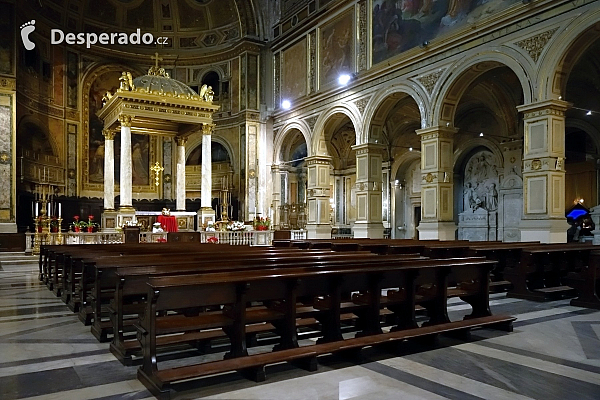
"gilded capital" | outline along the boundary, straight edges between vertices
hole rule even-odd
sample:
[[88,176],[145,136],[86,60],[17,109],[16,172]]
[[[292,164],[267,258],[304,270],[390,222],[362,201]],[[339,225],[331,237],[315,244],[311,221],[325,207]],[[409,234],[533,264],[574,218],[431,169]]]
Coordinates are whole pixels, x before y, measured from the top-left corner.
[[187,138],[179,137],[176,138],[177,146],[185,146],[187,142]]
[[114,140],[114,139],[116,132],[112,130],[108,129],[103,129],[102,131],[103,137],[104,135],[105,140]]
[[202,134],[205,135],[211,135],[214,129],[214,125],[210,124],[203,124],[202,127]]
[[120,116],[119,114],[119,121],[122,127],[131,127],[133,117],[134,116],[121,114]]

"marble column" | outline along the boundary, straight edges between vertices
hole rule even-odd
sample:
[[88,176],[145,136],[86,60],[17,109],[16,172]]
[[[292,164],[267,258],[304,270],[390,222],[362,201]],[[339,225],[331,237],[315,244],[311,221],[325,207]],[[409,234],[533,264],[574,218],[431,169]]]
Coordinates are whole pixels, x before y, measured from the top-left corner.
[[421,138],[421,171],[422,175],[421,202],[421,222],[417,228],[419,232],[419,240],[454,240],[457,227],[454,221],[453,184],[453,139],[457,129],[450,127],[444,127],[436,126],[415,131]]
[[119,121],[121,125],[121,141],[120,180],[120,209],[132,209],[132,158],[131,135],[131,124],[133,117],[128,115],[119,115]]
[[104,146],[104,210],[114,210],[114,199],[115,195],[114,186],[114,165],[115,161],[114,152],[114,140],[115,132],[105,128],[102,133],[105,139]]
[[212,192],[212,163],[211,146],[212,126],[205,124],[202,129],[202,169],[201,192],[201,205],[202,209],[207,208],[211,208]]
[[274,164],[271,166],[272,180],[273,185],[272,200],[272,214],[271,218],[273,227],[279,226],[280,221],[279,208],[281,204],[281,182],[280,167],[278,164]]
[[212,167],[211,144],[211,138],[214,125],[203,124],[202,129],[202,167],[201,190],[201,207],[198,213],[199,218],[198,227],[205,226],[210,222],[215,222],[216,218],[215,212],[212,208]]
[[307,213],[307,238],[312,239],[331,239],[330,208],[330,175],[331,157],[323,155],[319,155],[305,158],[308,169],[308,195],[307,204],[308,208]]
[[176,186],[176,207],[177,211],[186,211],[186,188],[185,165],[186,161],[185,146],[187,139],[185,138],[177,138],[177,153]]
[[356,194],[357,216],[353,229],[355,238],[383,238],[384,229],[382,221],[382,166],[383,152],[385,147],[379,144],[366,143],[351,147],[356,151]]
[[539,241],[545,243],[565,243],[567,239],[566,233],[569,226],[565,218],[565,171],[564,167],[565,153],[565,111],[573,105],[561,100],[548,100],[540,102],[524,105],[517,107],[519,111],[523,113],[524,127],[523,176],[523,215],[519,226],[521,233],[521,241]]

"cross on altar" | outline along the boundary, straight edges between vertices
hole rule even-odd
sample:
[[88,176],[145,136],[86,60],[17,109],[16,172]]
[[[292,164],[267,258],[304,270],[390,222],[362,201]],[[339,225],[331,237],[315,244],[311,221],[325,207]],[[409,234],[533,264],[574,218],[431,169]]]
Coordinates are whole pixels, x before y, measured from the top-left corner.
[[159,173],[163,171],[164,169],[164,168],[160,166],[159,162],[157,161],[154,166],[149,169],[155,173],[155,186],[159,186],[160,182],[160,178]]
[[160,57],[158,52],[155,52],[155,55],[150,57],[153,60],[155,60],[155,68],[158,69],[159,67],[159,61],[163,61],[163,58]]

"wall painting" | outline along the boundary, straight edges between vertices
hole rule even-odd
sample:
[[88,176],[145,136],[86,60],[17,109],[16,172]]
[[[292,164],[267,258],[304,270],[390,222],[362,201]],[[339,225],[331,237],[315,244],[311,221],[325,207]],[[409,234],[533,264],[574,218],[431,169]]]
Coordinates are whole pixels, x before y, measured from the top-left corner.
[[340,74],[346,73],[350,74],[354,72],[354,66],[353,13],[349,11],[334,21],[320,29],[320,64],[320,69],[319,73],[321,86],[331,82],[337,80]]

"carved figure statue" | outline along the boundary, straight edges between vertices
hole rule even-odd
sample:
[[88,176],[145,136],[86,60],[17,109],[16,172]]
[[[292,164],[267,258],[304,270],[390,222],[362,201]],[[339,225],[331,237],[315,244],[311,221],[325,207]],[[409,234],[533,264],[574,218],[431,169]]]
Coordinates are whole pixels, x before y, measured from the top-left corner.
[[489,211],[493,211],[497,210],[498,206],[498,191],[496,190],[496,186],[493,182],[490,186],[489,193],[488,191],[487,196],[486,203],[488,212]]
[[134,86],[133,81],[132,74],[129,72],[127,72],[128,84],[130,88],[130,90],[134,90],[135,88],[135,84]]
[[128,75],[127,77],[127,72],[122,72],[122,74],[120,78],[119,76],[120,85],[119,89],[124,91],[128,91],[131,90],[130,81]]
[[104,106],[112,97],[113,96],[110,91],[107,91],[103,97],[102,98],[102,105]]
[[205,84],[203,84],[200,90],[199,95],[203,100],[207,102],[213,102],[214,92],[212,88],[212,87]]

